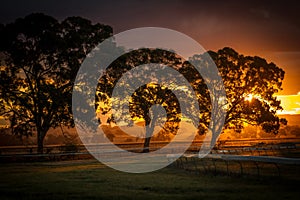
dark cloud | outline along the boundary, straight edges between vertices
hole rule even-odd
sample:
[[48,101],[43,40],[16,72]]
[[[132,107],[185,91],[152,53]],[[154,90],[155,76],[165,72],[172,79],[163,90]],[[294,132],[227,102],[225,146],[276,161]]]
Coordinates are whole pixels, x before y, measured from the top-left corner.
[[[166,0],[162,1],[156,0],[149,1],[141,0],[129,0],[125,1],[117,0],[112,1],[110,0],[103,1],[99,0],[86,1],[78,0],[67,0],[63,1],[59,0],[44,1],[30,0],[24,1],[10,0],[0,6],[0,22],[5,23],[12,22],[18,17],[23,17],[33,12],[42,12],[46,14],[51,15],[61,20],[69,16],[80,16],[88,18],[95,22],[99,22],[111,25],[116,33],[133,28],[145,26],[154,26],[170,28],[180,31],[194,38],[206,48],[216,50],[226,46],[232,47],[245,54],[257,54],[270,59],[274,59],[280,63],[285,60],[285,56],[282,60],[272,52],[300,52],[300,7],[298,1],[236,1],[230,0],[224,1],[218,0],[203,1],[191,0],[187,1],[181,0]],[[299,66],[299,59],[294,58],[288,62],[282,62],[287,73],[287,80],[289,77],[289,72],[300,71],[294,69]],[[298,88],[294,86],[288,93],[297,93],[300,89],[300,83]],[[290,87],[288,79],[285,87]],[[294,79],[291,74],[290,79]],[[291,83],[296,81],[290,80]]]

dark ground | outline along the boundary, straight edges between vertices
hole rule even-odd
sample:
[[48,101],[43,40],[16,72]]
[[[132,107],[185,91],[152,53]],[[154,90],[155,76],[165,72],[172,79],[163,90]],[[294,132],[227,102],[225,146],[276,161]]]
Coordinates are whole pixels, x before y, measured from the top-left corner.
[[300,180],[296,177],[290,179],[281,177],[245,177],[231,176],[206,174],[198,174],[170,167],[154,172],[143,174],[130,174],[116,171],[105,166],[94,160],[79,160],[75,161],[44,162],[0,164],[0,200],[14,199],[111,199],[200,199],[265,199],[299,199],[300,195],[299,184]]

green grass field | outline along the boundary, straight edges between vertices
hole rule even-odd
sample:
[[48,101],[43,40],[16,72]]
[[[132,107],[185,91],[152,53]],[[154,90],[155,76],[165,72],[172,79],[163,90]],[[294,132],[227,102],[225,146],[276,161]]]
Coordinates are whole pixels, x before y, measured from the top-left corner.
[[13,199],[54,199],[58,200],[63,199],[165,199],[227,199],[266,199],[299,199],[300,195],[299,184],[299,180],[295,179],[291,180],[278,177],[269,178],[241,177],[237,177],[205,175],[198,175],[174,168],[165,168],[155,172],[143,174],[129,174],[116,171],[105,166],[94,160],[86,160],[82,161],[71,161],[51,162],[21,163],[0,164],[0,200]]

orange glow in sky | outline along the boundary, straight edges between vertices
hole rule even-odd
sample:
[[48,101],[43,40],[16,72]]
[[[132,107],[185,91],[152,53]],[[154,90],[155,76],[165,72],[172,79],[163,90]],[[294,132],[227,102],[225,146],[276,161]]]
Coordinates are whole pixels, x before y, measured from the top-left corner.
[[283,110],[278,112],[278,114],[300,114],[300,93],[299,91],[297,95],[281,95],[277,96],[280,101],[281,99],[281,104],[283,108]]

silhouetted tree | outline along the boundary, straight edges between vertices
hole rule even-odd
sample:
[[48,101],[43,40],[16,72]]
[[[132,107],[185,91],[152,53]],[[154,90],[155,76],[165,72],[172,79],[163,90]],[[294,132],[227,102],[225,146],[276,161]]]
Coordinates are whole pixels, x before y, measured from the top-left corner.
[[[227,112],[224,125],[225,128],[233,129],[238,132],[242,130],[245,124],[256,125],[260,126],[267,132],[272,132],[277,134],[281,123],[286,124],[287,122],[284,118],[280,119],[276,114],[277,111],[282,109],[280,102],[274,94],[282,90],[282,82],[284,78],[284,71],[273,63],[269,63],[264,59],[257,56],[246,56],[239,54],[231,48],[226,47],[216,52],[210,51],[208,52],[217,66],[225,87],[226,92],[227,102],[224,106]],[[194,90],[199,91],[201,106],[201,111],[202,113],[200,117],[199,132],[202,133],[207,129],[210,121],[211,109],[211,103],[208,97],[208,90],[204,87],[205,82],[188,61],[185,61],[180,69],[178,70],[188,78],[189,82],[193,84]],[[200,55],[194,55],[189,61],[197,62],[201,66],[204,54]]]
[[[276,111],[282,109],[280,102],[274,95],[280,90],[284,76],[284,71],[273,63],[268,63],[265,59],[255,56],[254,57],[241,55],[230,48],[225,48],[216,52],[210,51],[208,52],[217,66],[224,83],[227,99],[226,103],[222,106],[228,111],[225,120],[225,128],[231,128],[240,131],[245,124],[260,125],[265,131],[277,133],[281,122],[286,124],[286,119],[281,119],[276,115]],[[108,114],[111,110],[111,100],[112,92],[117,82],[124,74],[138,65],[150,63],[162,63],[176,70],[186,78],[195,92],[199,105],[200,113],[194,113],[195,108],[191,107],[187,116],[198,128],[198,133],[203,134],[209,126],[212,114],[218,115],[218,111],[212,111],[211,101],[209,91],[203,78],[194,67],[191,62],[199,64],[199,66],[206,66],[206,60],[207,54],[195,55],[187,61],[178,56],[174,53],[158,49],[154,50],[142,49],[123,55],[109,66],[105,75],[101,77],[97,90],[97,107],[101,114]],[[159,85],[148,84],[137,89],[133,95],[130,104],[131,117],[143,118],[146,124],[154,124],[157,117],[153,116],[152,121],[149,117],[150,107],[155,104],[161,104],[166,110],[170,121],[176,122],[180,121],[180,110],[172,93],[166,88],[162,89]],[[144,149],[148,149],[152,134],[154,129],[149,126],[146,135],[149,139],[145,138]],[[213,94],[216,99],[222,100],[217,91]],[[111,116],[107,122],[114,121],[114,116]],[[170,132],[177,129],[171,126]],[[169,127],[163,126],[167,130]],[[118,113],[122,116],[124,114]]]
[[[172,91],[164,86],[152,83],[150,83],[137,88],[131,96],[129,107],[130,115],[132,119],[144,120],[146,128],[146,131],[144,143],[144,152],[148,152],[151,138],[153,135],[154,129],[158,124],[162,125],[162,128],[169,133],[175,133],[178,128],[178,123],[180,120],[180,114],[181,114],[178,101]],[[161,50],[140,49],[121,56],[108,67],[104,76],[101,77],[97,88],[97,105],[98,111],[102,114],[108,114],[111,110],[111,97],[118,80],[122,77],[122,75],[137,66],[144,64],[157,63],[164,64],[171,67],[179,67],[182,60],[173,53],[167,51]],[[127,113],[122,113],[121,109],[117,109],[115,113],[108,118],[108,122],[115,122],[115,118],[117,117],[122,121],[127,122],[129,126],[132,125],[133,121],[129,120],[125,117]],[[166,111],[167,118],[164,124],[162,124],[162,117],[158,107],[151,107],[157,104],[161,105]],[[147,69],[146,71],[141,71],[137,74],[131,74],[131,79],[134,80],[138,79],[142,80],[147,73]],[[124,99],[115,99],[122,105]]]
[[12,133],[20,135],[31,135],[35,129],[37,136],[38,152],[43,153],[43,141],[50,127],[56,127],[62,125],[72,125],[71,104],[71,94],[75,77],[80,66],[87,54],[99,43],[112,35],[112,28],[108,26],[100,24],[92,24],[89,20],[78,17],[70,17],[62,21],[61,23],[52,17],[37,13],[18,19],[13,23],[0,27],[1,51],[5,60],[0,70],[0,92],[1,106],[0,115],[5,116],[11,121]]
[[[144,144],[144,152],[149,152],[149,148],[151,139],[153,135],[155,127],[160,126],[168,133],[176,133],[181,117],[181,113],[178,100],[172,91],[166,87],[155,84],[150,83],[143,86],[139,88],[133,93],[131,97],[131,101],[129,104],[129,110],[132,118],[144,119],[146,128]],[[162,109],[156,106],[161,105],[166,112],[166,116],[163,116],[163,113],[158,109]],[[164,117],[166,117],[165,122]]]
[[277,134],[281,123],[286,124],[287,122],[284,118],[280,119],[276,114],[277,110],[282,110],[281,103],[274,94],[281,90],[285,72],[273,63],[269,63],[264,59],[257,56],[246,56],[239,54],[231,48],[225,48],[215,52],[209,52],[209,53],[217,65],[222,77],[225,86],[228,104],[226,104],[227,114],[225,122],[225,128],[232,128],[239,132],[243,128],[244,124],[248,124],[261,126],[266,132],[272,132]]

